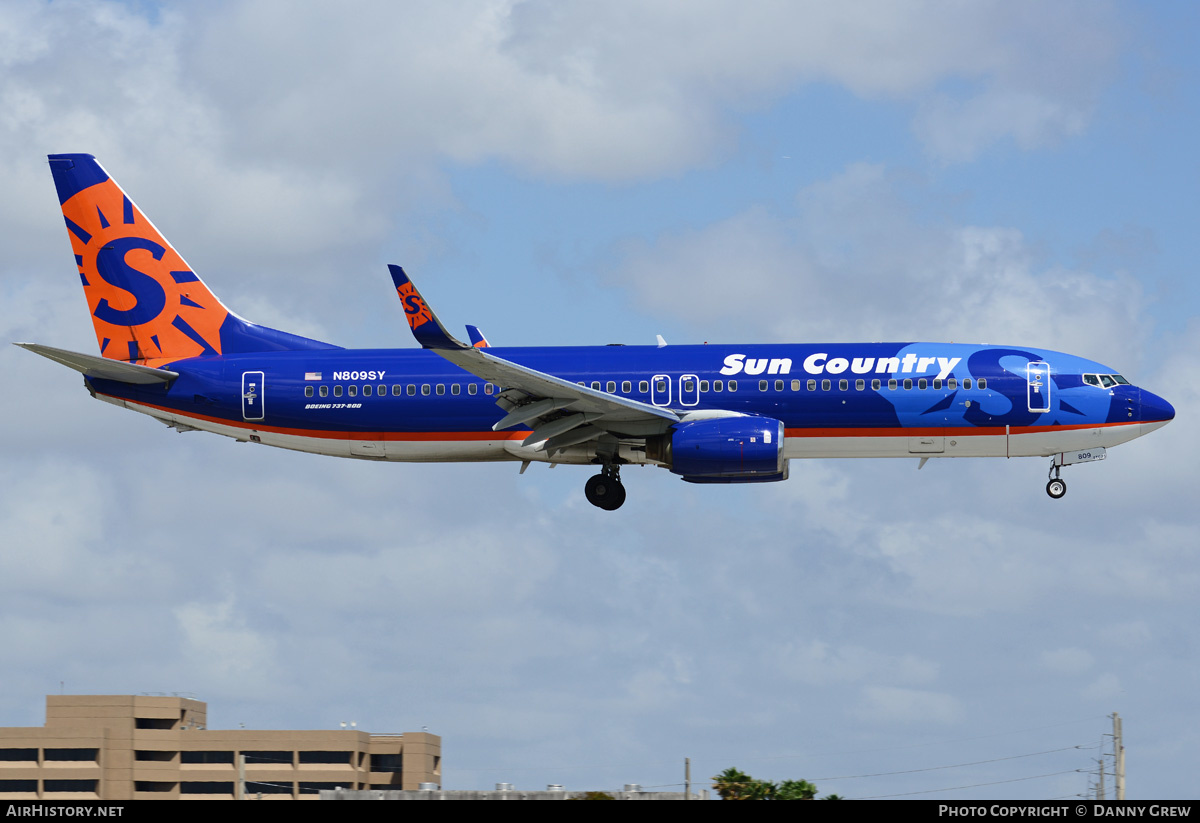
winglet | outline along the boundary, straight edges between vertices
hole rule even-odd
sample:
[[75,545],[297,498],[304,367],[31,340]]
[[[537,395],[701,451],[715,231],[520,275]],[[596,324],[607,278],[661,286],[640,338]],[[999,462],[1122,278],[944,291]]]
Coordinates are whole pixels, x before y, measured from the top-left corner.
[[470,347],[454,338],[445,328],[432,311],[415,286],[400,266],[389,265],[389,270],[406,315],[406,319],[415,338],[422,347],[432,349],[465,349]]
[[486,348],[490,345],[479,328],[473,325],[467,324],[466,327],[472,346],[476,348]]

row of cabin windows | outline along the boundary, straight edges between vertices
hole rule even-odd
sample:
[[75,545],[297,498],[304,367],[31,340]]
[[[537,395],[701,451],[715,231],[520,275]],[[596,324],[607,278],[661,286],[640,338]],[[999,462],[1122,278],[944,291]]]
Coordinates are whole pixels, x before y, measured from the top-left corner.
[[[391,384],[390,395],[398,397],[403,395],[414,396],[419,392],[425,397],[434,394],[440,396],[448,394],[458,396],[462,394],[462,385],[457,383],[447,384],[431,384]],[[332,397],[343,397],[343,387],[347,397],[358,397],[360,390],[363,397],[369,397],[374,395],[385,396],[390,392],[387,384],[375,386],[369,384],[361,386],[351,384],[344,387],[336,383],[332,388]],[[323,398],[330,396],[330,387],[325,385],[317,386],[305,385],[305,396],[311,398],[315,394]],[[480,383],[468,383],[465,391],[469,395],[478,395]],[[483,383],[483,391],[484,395],[493,395],[499,388],[490,383]]]
[[[903,390],[920,389],[942,390],[944,383],[947,390],[957,390],[959,381],[954,377],[944,380],[937,378],[906,378],[901,381],[894,378],[887,381],[887,389],[894,391],[903,386]],[[462,387],[459,383],[440,384],[420,384],[419,391],[422,396],[462,395]],[[699,380],[699,392],[719,392],[737,392],[739,381]],[[390,390],[391,396],[415,396],[418,392],[418,384],[392,384]],[[375,386],[368,384],[361,387],[362,396],[386,396],[389,390],[386,384]],[[809,391],[817,391],[818,381],[810,378],[806,383],[798,379],[791,379],[790,386],[792,392],[800,392],[802,385]],[[591,381],[590,386],[593,390],[617,393],[617,381],[607,381],[602,385],[601,381]],[[655,382],[655,391],[660,394],[668,391],[668,380],[658,378]],[[344,386],[347,397],[357,397],[361,388],[355,384]],[[689,393],[696,391],[696,382],[691,379],[684,379],[682,390]],[[323,398],[330,396],[330,386],[322,385],[317,387],[315,393]],[[493,395],[500,388],[486,382],[482,387],[485,395]],[[632,380],[620,382],[621,394],[632,393]],[[820,391],[831,391],[833,380],[823,378],[820,382]],[[469,382],[466,386],[468,395],[478,395],[479,384]],[[643,394],[650,391],[650,381],[642,380],[638,384],[638,391]],[[787,381],[778,378],[773,381],[775,391],[784,391]],[[838,391],[848,391],[850,380],[841,378],[838,382]],[[332,396],[343,397],[343,385],[335,384],[332,388]],[[882,379],[871,379],[871,390],[878,391],[882,390]],[[770,390],[772,381],[759,380],[759,390],[763,392]],[[856,379],[854,388],[858,391],[866,390],[866,379]],[[972,389],[972,378],[964,378],[961,385],[964,390]],[[978,389],[987,389],[987,378],[978,378]],[[306,384],[305,397],[314,397],[314,387]],[[580,381],[578,385],[588,387],[588,383]]]
[[[890,379],[887,386],[888,390],[897,390],[901,384],[906,391],[915,387],[921,390],[931,388],[941,391],[944,383],[947,390],[958,389],[958,381],[955,377],[944,380],[937,378],[907,378],[902,381]],[[799,392],[804,385],[808,391],[817,391],[818,381],[810,378],[806,383],[798,379],[791,379],[790,384],[791,391]],[[696,380],[684,378],[682,384],[682,392],[689,393],[696,391]],[[658,379],[655,383],[655,392],[662,394],[668,391],[668,380]],[[711,382],[712,392],[723,392],[727,384],[720,379]],[[784,391],[788,382],[782,379],[777,379],[773,381],[775,391]],[[699,391],[705,393],[710,391],[710,380],[699,380]],[[770,391],[772,380],[759,380],[759,391]],[[820,381],[820,390],[827,391],[832,390],[832,380],[825,379]],[[616,393],[616,381],[606,381],[603,391]],[[850,380],[840,379],[837,386],[840,391],[848,391]],[[862,391],[866,388],[866,379],[856,379],[855,390]],[[878,391],[882,388],[882,379],[872,379],[871,390]],[[727,387],[730,392],[737,392],[738,380],[728,380]],[[971,390],[973,383],[972,378],[963,378],[962,389]],[[628,394],[631,390],[631,381],[622,381],[621,392]],[[646,393],[649,389],[649,381],[639,381],[639,392]],[[977,382],[979,389],[987,389],[987,378],[980,378]],[[601,391],[601,381],[591,381],[590,388]],[[587,386],[583,381],[577,385]]]
[[[887,380],[887,389],[893,391],[901,387],[905,390],[911,390],[915,387],[919,390],[942,390],[944,385],[946,390],[957,390],[959,382],[957,378],[942,379],[938,378],[907,378],[900,380],[894,378]],[[833,380],[824,379],[820,381],[820,391],[831,391]],[[855,379],[854,384],[855,391],[862,391],[866,389],[866,379]],[[838,380],[838,391],[848,391],[850,382],[847,378]],[[817,391],[818,381],[814,379],[808,379],[805,385],[808,391]],[[871,390],[876,391],[882,390],[882,379],[871,379]],[[778,379],[774,381],[774,391],[784,391],[786,381]],[[791,391],[796,392],[801,390],[802,381],[794,378],[791,382]],[[961,381],[963,390],[970,390],[973,385],[972,378],[965,378]],[[759,391],[769,391],[771,381],[759,380]],[[976,381],[978,389],[985,390],[987,386],[987,378],[980,378]]]

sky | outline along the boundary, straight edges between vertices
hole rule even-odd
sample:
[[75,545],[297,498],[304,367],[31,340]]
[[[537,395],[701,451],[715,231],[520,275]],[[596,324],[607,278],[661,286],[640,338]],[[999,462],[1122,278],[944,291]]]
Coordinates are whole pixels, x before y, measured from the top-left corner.
[[1200,705],[1195,408],[1200,407],[1198,244],[1200,9],[1188,2],[653,2],[299,3],[265,0],[195,4],[13,1],[0,5],[0,338],[92,352],[96,346],[44,155],[93,153],[227,305],[249,320],[350,347],[413,347],[385,267],[402,263],[447,325],[479,324],[493,345],[819,341],[930,340],[1046,347],[1101,361],[1176,406],[1173,424],[1063,474],[1071,489],[1062,501],[1045,495],[1046,459],[930,461],[793,461],[786,483],[696,487],[653,467],[626,469],[627,504],[614,514],[585,503],[581,467],[379,464],[286,452],[168,428],[89,398],[76,374],[10,345],[0,352],[0,725],[41,725],[46,693],[181,693],[208,701],[210,728],[358,728],[442,734],[445,788],[616,789],[627,783],[678,790],[687,757],[696,783],[731,766],[766,779],[803,778],[847,798],[1071,798],[1088,792],[1113,711],[1124,719],[1129,798],[1195,798]]

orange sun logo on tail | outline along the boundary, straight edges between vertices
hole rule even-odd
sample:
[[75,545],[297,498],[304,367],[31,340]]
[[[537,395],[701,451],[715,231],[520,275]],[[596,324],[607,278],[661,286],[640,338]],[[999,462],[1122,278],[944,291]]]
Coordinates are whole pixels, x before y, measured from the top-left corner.
[[410,329],[415,329],[419,326],[431,321],[434,317],[423,299],[409,281],[397,287],[397,292],[402,303]]

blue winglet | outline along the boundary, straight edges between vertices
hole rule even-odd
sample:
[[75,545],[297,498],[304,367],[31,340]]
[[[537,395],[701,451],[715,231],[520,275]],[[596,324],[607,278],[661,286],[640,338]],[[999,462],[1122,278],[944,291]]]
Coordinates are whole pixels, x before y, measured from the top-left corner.
[[455,339],[445,328],[434,314],[415,286],[400,266],[389,265],[389,269],[413,336],[422,347],[433,349],[461,349],[470,347]]
[[490,345],[479,328],[473,325],[467,324],[466,327],[471,344],[475,348],[486,348]]

